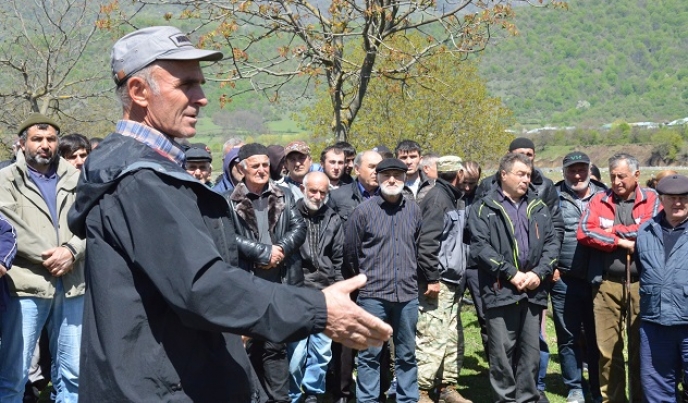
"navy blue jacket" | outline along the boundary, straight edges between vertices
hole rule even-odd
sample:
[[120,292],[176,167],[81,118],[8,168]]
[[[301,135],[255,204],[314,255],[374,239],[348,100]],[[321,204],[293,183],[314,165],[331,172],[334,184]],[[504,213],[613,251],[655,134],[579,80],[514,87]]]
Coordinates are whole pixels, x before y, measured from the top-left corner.
[[[8,220],[4,216],[0,215],[0,262],[7,270],[11,269],[14,258],[17,252],[16,234],[14,228]],[[9,297],[9,290],[5,276],[0,277],[0,312],[4,311],[7,305]]]
[[636,255],[640,279],[640,316],[641,320],[665,326],[688,325],[688,264],[688,228],[684,231],[670,252],[667,258],[665,253],[663,231],[660,223],[664,216],[664,211],[660,213],[640,226],[636,243]]

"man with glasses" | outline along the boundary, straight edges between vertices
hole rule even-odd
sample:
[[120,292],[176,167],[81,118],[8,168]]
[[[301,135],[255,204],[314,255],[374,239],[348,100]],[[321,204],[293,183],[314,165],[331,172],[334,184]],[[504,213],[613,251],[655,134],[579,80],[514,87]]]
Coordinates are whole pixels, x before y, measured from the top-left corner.
[[516,153],[509,153],[501,159],[497,173],[499,178],[498,185],[472,205],[468,221],[471,236],[470,256],[479,268],[479,283],[484,304],[489,340],[490,381],[495,401],[504,402],[510,401],[531,402],[538,401],[539,397],[536,381],[540,360],[539,351],[540,315],[547,304],[547,291],[546,279],[552,274],[559,250],[559,244],[552,225],[551,213],[545,204],[530,187],[532,163],[526,156]]
[[[397,378],[396,401],[401,403],[418,402],[419,396],[415,347],[415,334],[418,315],[418,248],[417,243],[421,221],[421,209],[415,202],[402,196],[407,168],[406,164],[395,158],[381,160],[375,169],[380,187],[380,192],[358,206],[345,224],[344,269],[350,273],[365,273],[370,281],[360,291],[357,300],[358,305],[371,314],[391,324],[393,331],[395,351],[395,373]],[[358,351],[357,402],[377,401],[380,396],[380,370],[381,346]]]

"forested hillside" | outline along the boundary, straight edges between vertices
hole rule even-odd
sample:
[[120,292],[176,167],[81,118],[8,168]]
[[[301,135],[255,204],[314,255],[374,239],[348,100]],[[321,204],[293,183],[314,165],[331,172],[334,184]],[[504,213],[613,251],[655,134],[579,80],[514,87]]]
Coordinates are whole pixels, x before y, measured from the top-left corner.
[[568,11],[519,7],[516,22],[520,36],[502,39],[492,44],[482,55],[481,70],[493,95],[500,96],[507,106],[513,110],[518,123],[525,126],[559,125],[596,126],[617,120],[665,122],[688,116],[688,11],[685,0],[630,0],[622,1],[568,0]]

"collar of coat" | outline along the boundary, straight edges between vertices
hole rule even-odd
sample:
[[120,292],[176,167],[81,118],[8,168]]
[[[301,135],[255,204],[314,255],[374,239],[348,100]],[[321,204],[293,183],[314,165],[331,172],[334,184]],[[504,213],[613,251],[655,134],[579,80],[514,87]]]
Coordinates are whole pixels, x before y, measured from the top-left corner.
[[[248,195],[249,192],[244,182],[240,182],[236,187],[230,197],[230,198],[236,205],[235,209],[237,214],[243,221],[243,223],[238,223],[247,226],[257,237],[259,233],[256,214],[252,203]],[[278,220],[285,208],[286,204],[284,191],[270,181],[267,189],[263,192],[268,194],[268,213],[269,233],[273,233]]]

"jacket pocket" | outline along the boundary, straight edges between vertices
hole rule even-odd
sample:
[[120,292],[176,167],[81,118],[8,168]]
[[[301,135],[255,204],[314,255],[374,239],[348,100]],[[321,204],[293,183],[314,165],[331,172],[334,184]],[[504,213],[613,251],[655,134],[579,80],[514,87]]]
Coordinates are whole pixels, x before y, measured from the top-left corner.
[[650,285],[645,285],[639,289],[640,299],[640,316],[644,319],[654,319],[659,317],[661,312],[661,287]]

